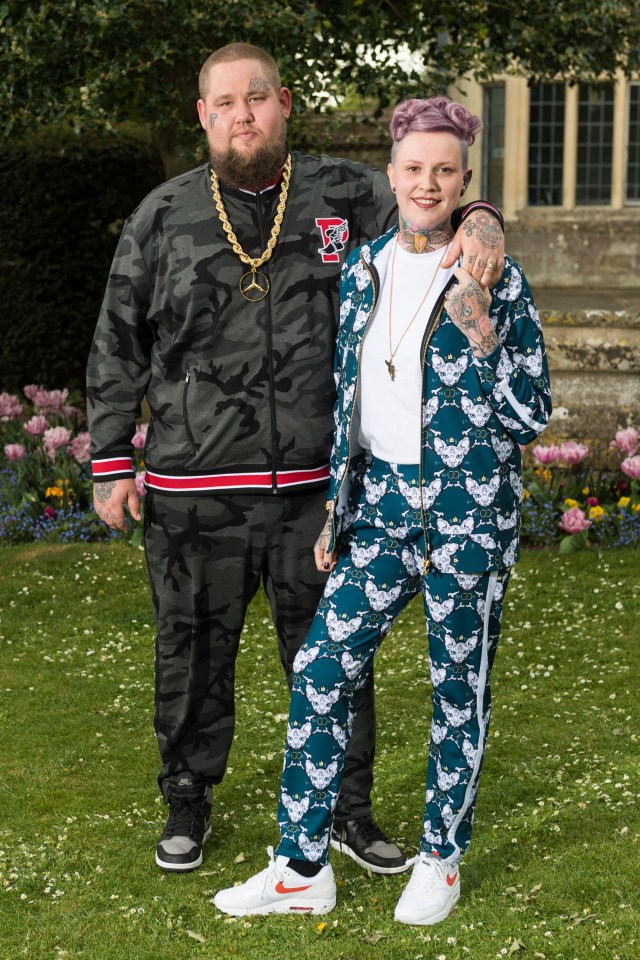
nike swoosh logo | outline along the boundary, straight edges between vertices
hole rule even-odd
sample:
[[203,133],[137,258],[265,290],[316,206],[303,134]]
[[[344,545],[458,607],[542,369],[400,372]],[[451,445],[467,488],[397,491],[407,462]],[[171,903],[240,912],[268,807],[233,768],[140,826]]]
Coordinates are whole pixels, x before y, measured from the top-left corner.
[[457,873],[452,876],[448,874],[447,873],[446,880],[447,884],[451,887],[454,885],[458,875]]
[[295,892],[301,892],[306,890],[310,888],[310,884],[305,886],[295,887],[285,887],[281,880],[275,887],[275,891],[279,894],[287,894]]

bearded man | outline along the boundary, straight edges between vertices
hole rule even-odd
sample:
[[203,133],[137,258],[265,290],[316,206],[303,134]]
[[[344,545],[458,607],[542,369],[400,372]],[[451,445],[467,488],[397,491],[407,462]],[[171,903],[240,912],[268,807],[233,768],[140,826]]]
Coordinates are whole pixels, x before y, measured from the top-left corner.
[[[324,519],[335,393],[332,369],[338,317],[338,286],[341,264],[352,248],[383,233],[398,215],[385,175],[358,162],[288,153],[285,130],[292,100],[269,53],[247,44],[230,44],[212,54],[201,69],[198,114],[207,136],[211,161],[153,190],[127,221],[116,252],[88,364],[87,389],[97,512],[110,527],[124,528],[126,507],[136,520],[141,514],[133,475],[131,441],[145,395],[152,413],[146,444],[145,550],[157,625],[155,730],[162,762],[158,783],[170,812],[155,854],[159,868],[187,872],[202,864],[202,847],[211,830],[212,786],[222,782],[233,737],[235,662],[247,607],[262,583],[270,602],[281,660],[288,679],[322,593],[325,578],[316,572],[312,543]],[[378,827],[371,814],[375,721],[372,678],[361,692],[331,842],[372,872],[395,873],[409,868],[402,851]],[[479,203],[464,208],[464,232],[459,230],[444,268],[462,252],[470,273],[486,283],[499,279],[504,241],[499,221]],[[291,730],[292,741],[304,736],[303,731]]]

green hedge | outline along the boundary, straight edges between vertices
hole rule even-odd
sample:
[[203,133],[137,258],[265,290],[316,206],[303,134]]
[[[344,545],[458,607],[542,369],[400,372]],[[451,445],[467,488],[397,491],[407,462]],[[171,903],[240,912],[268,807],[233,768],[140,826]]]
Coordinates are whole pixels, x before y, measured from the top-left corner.
[[80,135],[56,128],[45,129],[25,140],[0,144],[0,389],[13,391],[31,382],[51,388],[84,388],[86,361],[111,262],[123,220],[155,185],[165,180],[159,155],[144,133],[134,130],[118,131],[117,135]]

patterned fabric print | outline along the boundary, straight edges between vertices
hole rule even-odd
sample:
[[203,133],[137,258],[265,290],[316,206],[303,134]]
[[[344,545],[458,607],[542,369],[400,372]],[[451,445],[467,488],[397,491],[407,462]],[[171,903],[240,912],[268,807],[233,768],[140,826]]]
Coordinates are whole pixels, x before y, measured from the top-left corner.
[[[320,529],[325,517],[323,493],[270,499],[256,494],[221,497],[179,498],[152,493],[148,497],[145,513],[145,546],[158,629],[156,649],[156,729],[163,765],[159,777],[160,787],[167,776],[187,771],[211,784],[222,781],[233,737],[235,661],[247,607],[262,581],[271,604],[281,661],[290,680],[293,662],[307,632],[327,578],[316,570],[310,543],[310,531]],[[369,814],[375,735],[373,683],[361,693],[360,710],[348,759],[339,814],[344,819]]]
[[487,586],[503,579],[499,573],[467,576],[446,575],[431,567],[424,579],[422,557],[424,542],[421,513],[413,494],[418,488],[418,468],[385,464],[369,455],[354,460],[348,506],[349,530],[336,567],[330,577],[307,639],[295,661],[281,795],[278,814],[282,838],[277,852],[288,857],[326,862],[330,826],[355,713],[354,697],[371,670],[374,655],[396,617],[423,586],[433,685],[434,730],[430,748],[425,827],[421,848],[454,859],[468,844],[490,705],[488,678],[498,639],[503,582],[497,582],[494,604],[486,605]]
[[[424,366],[422,418],[422,497],[426,515],[429,559],[443,574],[507,568],[516,563],[519,547],[520,501],[522,495],[520,445],[531,442],[544,430],[551,411],[549,378],[539,317],[524,275],[516,263],[507,257],[504,278],[493,290],[490,317],[499,338],[499,347],[485,360],[473,359],[467,340],[444,311],[436,307],[432,318],[437,321],[429,343]],[[361,346],[380,291],[379,264],[382,272],[396,230],[350,254],[342,271],[341,306],[335,375],[338,396],[334,410],[335,435],[331,461],[330,499],[336,500],[336,534],[349,524],[342,511],[348,495],[346,475],[350,456],[355,452],[353,423]]]

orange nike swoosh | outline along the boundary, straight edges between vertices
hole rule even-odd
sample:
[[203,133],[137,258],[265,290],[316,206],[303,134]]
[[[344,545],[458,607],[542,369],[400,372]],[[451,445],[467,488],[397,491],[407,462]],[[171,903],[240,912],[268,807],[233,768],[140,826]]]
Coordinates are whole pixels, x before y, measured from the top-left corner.
[[298,887],[285,887],[280,880],[275,887],[275,891],[280,894],[286,894],[296,892],[300,892],[309,889],[311,885],[302,886]]
[[448,874],[447,873],[446,880],[446,881],[449,886],[453,886],[454,885],[458,875],[457,873],[452,876]]

